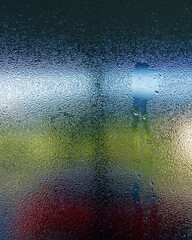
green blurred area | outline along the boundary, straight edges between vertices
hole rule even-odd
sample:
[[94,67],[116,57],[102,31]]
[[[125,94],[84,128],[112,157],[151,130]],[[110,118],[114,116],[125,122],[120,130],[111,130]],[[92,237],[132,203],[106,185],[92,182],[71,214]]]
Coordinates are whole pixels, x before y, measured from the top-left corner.
[[73,119],[70,121],[63,119],[56,120],[52,122],[45,120],[40,123],[36,122],[36,126],[24,125],[21,123],[17,126],[8,127],[2,126],[0,137],[0,170],[1,176],[6,175],[12,176],[26,174],[33,174],[50,173],[59,170],[69,168],[83,167],[100,168],[100,170],[107,168],[116,168],[129,171],[133,171],[148,178],[160,180],[161,184],[167,181],[174,182],[175,185],[179,179],[189,179],[190,175],[189,163],[179,151],[179,143],[175,139],[178,137],[174,133],[174,126],[171,127],[173,131],[170,131],[170,122],[166,122],[164,118],[138,120],[135,126],[133,117],[129,117],[122,115],[119,119],[113,116],[108,117],[103,123],[99,123],[95,126],[96,122],[91,123],[91,119],[85,116],[80,119]]
[[15,127],[11,129],[7,129],[1,136],[1,144],[0,142],[1,155],[0,157],[1,161],[0,165],[2,171],[13,174],[19,172],[28,172],[51,171],[56,168],[61,168],[72,167],[75,165],[79,165],[84,164],[91,157],[92,151],[91,141],[89,139],[90,137],[85,133],[81,133],[81,136],[73,136],[73,133],[68,131],[64,128],[57,129],[57,128],[52,129],[46,126],[40,126],[36,129],[29,129],[19,130]]

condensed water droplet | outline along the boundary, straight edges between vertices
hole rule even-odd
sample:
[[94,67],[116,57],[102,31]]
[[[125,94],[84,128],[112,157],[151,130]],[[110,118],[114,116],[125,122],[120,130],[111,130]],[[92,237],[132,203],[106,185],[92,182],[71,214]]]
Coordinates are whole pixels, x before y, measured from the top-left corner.
[[145,113],[143,116],[143,120],[146,120],[147,119],[147,115]]
[[150,181],[150,185],[153,186],[155,185],[153,181]]
[[153,142],[149,139],[147,139],[146,142],[147,145],[151,145],[152,143]]
[[132,113],[136,116],[140,115],[138,114],[140,113],[136,110]]
[[138,174],[138,178],[141,178],[141,176],[142,175]]

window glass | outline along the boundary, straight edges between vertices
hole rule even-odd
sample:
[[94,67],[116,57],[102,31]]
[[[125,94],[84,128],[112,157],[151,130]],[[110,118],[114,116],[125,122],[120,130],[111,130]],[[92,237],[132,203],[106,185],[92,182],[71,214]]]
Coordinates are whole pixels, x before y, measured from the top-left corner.
[[192,101],[192,83],[190,15],[191,11],[189,2],[169,4],[164,1],[110,1],[57,1],[11,1],[3,4],[0,18],[2,26],[0,33],[1,40],[0,69],[0,239],[141,239],[192,239],[192,117],[191,113]]

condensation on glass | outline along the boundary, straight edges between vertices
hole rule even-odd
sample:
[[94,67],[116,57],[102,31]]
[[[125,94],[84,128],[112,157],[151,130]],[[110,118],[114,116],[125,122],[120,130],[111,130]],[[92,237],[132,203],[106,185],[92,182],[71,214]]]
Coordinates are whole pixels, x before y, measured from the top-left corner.
[[0,160],[1,180],[1,239],[125,239],[161,239],[191,237],[191,94],[191,69],[186,66],[161,69],[158,65],[152,67],[148,64],[139,62],[134,65],[96,67],[92,71],[83,67],[76,67],[75,63],[56,69],[39,68],[35,69],[23,68],[1,70],[0,76],[1,108],[1,140],[0,144],[1,152]]
[[[96,40],[90,44],[88,40],[84,48],[61,45],[59,36],[52,41],[50,37],[31,43],[34,54],[27,56],[23,49],[18,51],[22,41],[13,43],[9,49],[3,46],[4,52],[0,69],[0,239],[141,239],[192,239],[192,190],[191,186],[192,172],[192,73],[190,59],[189,42],[185,42],[184,50],[175,54],[178,46],[166,42],[140,38],[130,42],[115,42],[116,48],[111,47],[107,33],[99,45]],[[57,58],[55,51],[59,46],[64,55]],[[4,38],[5,43],[10,41]]]

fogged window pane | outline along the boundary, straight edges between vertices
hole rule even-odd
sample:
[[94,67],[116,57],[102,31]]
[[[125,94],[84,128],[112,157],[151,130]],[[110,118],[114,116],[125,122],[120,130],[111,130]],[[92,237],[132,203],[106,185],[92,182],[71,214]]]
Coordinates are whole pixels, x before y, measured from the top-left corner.
[[[191,181],[192,145],[191,104],[192,100],[191,69],[191,44],[189,28],[190,3],[175,4],[135,2],[125,1],[84,2],[66,1],[62,2],[58,1],[52,2],[5,3],[2,7],[1,54],[0,81],[0,234],[0,239],[141,239],[192,239],[192,198]],[[170,12],[173,8],[176,17]]]

